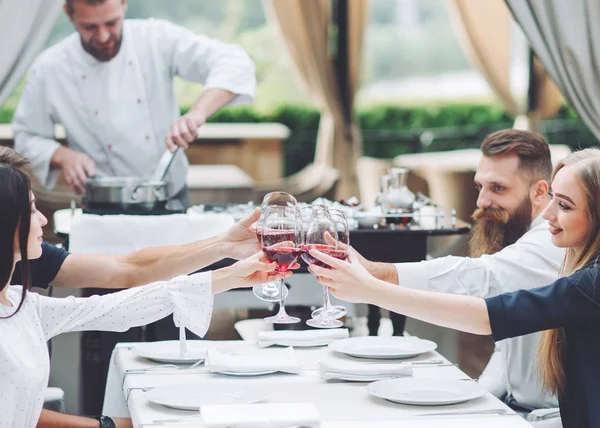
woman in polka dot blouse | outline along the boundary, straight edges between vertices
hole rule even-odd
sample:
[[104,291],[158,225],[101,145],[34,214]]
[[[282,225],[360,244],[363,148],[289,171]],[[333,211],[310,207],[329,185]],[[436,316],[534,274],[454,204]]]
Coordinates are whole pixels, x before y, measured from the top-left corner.
[[[28,175],[14,167],[0,164],[0,269],[0,397],[0,427],[35,427],[40,415],[49,375],[49,359],[46,341],[60,333],[88,330],[125,331],[131,327],[144,325],[173,314],[176,324],[182,324],[201,337],[207,332],[212,313],[213,295],[237,287],[247,287],[280,277],[275,270],[275,264],[268,264],[260,253],[224,269],[179,277],[107,295],[87,298],[50,298],[29,292],[29,260],[41,256],[42,229],[48,220],[36,209]],[[23,286],[8,286],[16,264],[21,259]]]

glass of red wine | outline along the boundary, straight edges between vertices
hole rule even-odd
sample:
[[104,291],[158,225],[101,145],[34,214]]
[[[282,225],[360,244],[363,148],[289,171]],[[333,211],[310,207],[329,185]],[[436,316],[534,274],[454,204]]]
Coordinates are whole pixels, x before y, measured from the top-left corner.
[[[262,225],[261,242],[264,253],[269,262],[276,262],[278,272],[286,272],[298,259],[302,255],[302,250],[300,246],[302,235],[302,227],[296,207],[288,207],[272,206],[266,211]],[[266,321],[278,324],[287,324],[300,322],[299,318],[290,316],[286,313],[284,301],[284,294],[283,290],[285,287],[284,279],[279,279],[279,301],[280,305],[279,312],[274,316],[265,318]]]
[[[350,235],[348,223],[346,215],[344,212],[336,209],[328,209],[329,215],[336,228],[338,243],[338,248],[335,250],[329,253],[329,255],[342,260],[346,260],[348,256],[347,252],[347,248],[350,244]],[[330,316],[336,319],[341,318],[347,314],[347,308],[340,305],[331,305],[328,288],[324,286],[324,296],[328,303]],[[311,315],[313,319],[315,319],[322,316],[325,306],[314,310]]]
[[[266,194],[261,205],[262,213],[257,225],[257,236],[259,243],[261,243],[262,223],[264,219],[266,211],[273,206],[290,207],[295,207],[298,201],[291,194],[284,192],[277,191]],[[253,286],[253,292],[255,296],[264,301],[271,302],[278,302],[280,299],[280,288],[278,282],[273,281],[264,284]],[[283,290],[283,298],[285,299],[288,294],[288,289],[284,285]]]
[[[344,253],[338,247],[338,236],[336,226],[329,213],[329,210],[324,206],[313,206],[312,213],[304,236],[302,249],[304,250],[303,259],[308,263],[323,267],[328,267],[323,263],[309,254],[309,250],[316,249],[333,257],[339,258],[344,257]],[[328,287],[324,286],[323,291],[324,304],[320,316],[308,320],[307,325],[318,328],[335,328],[340,327],[344,324],[335,318],[330,302]]]
[[[253,292],[255,296],[264,301],[269,302],[280,302],[280,289],[279,282],[272,281],[262,284],[253,286]],[[264,221],[266,217],[266,213],[272,208],[268,206],[263,208],[260,219],[257,223],[256,231],[258,242],[262,246],[263,239]],[[283,292],[283,298],[285,299],[289,293],[288,287],[284,286],[282,290]]]

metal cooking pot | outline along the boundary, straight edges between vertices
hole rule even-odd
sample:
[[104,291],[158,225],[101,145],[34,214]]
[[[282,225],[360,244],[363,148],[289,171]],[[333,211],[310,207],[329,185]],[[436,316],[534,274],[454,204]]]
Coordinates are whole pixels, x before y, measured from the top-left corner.
[[110,205],[125,208],[133,206],[137,206],[152,209],[158,205],[165,204],[167,200],[167,183],[163,181],[149,181],[136,177],[95,177],[87,180],[85,184],[86,188],[86,193],[84,199],[84,204],[90,206]]
[[117,207],[123,210],[134,208],[141,208],[147,210],[165,207],[168,198],[165,177],[172,164],[174,159],[180,149],[179,146],[175,152],[166,151],[162,156],[157,167],[149,181],[138,177],[96,177],[90,178],[85,182],[86,192],[83,202],[86,208],[112,208]]

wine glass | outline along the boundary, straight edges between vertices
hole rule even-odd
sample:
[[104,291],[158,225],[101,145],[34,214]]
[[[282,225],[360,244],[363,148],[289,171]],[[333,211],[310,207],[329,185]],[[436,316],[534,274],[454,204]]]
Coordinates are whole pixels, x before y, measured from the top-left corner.
[[[255,296],[264,301],[269,302],[280,302],[280,287],[278,281],[271,281],[263,284],[253,286],[253,292]],[[268,206],[263,208],[260,219],[257,223],[256,232],[259,244],[262,246],[263,238],[264,222],[266,215],[272,207]],[[283,293],[283,299],[287,298],[289,291],[285,285],[281,290]]]
[[264,208],[268,206],[275,206],[294,207],[297,205],[297,201],[295,197],[288,193],[279,191],[271,192],[265,195],[261,204],[261,208]]
[[[265,256],[269,261],[277,263],[277,271],[282,272],[286,272],[298,259],[302,253],[302,249],[300,248],[302,233],[302,225],[299,219],[296,207],[291,207],[271,206],[265,214],[262,226],[261,241],[262,246]],[[283,289],[286,288],[282,277],[279,281],[279,298],[280,305],[279,312],[274,316],[265,318],[266,321],[278,324],[287,324],[300,322],[299,318],[289,316],[285,310]]]
[[[305,235],[304,233],[303,248],[304,252],[303,257],[307,263],[327,267],[326,265],[309,254],[309,250],[316,249],[331,256],[341,258],[344,252],[338,251],[338,241],[336,225],[330,216],[327,207],[321,206],[314,206],[310,220]],[[323,295],[324,305],[321,315],[308,320],[307,325],[318,328],[335,328],[340,327],[344,324],[332,316],[328,287],[323,286]]]
[[[330,252],[329,255],[344,260],[348,258],[347,248],[350,244],[350,235],[348,223],[346,215],[344,212],[336,209],[328,209],[329,215],[335,225],[338,239],[338,248],[335,252]],[[331,305],[330,301],[330,297],[327,286],[323,286],[324,290],[324,295],[328,302],[329,308],[329,313],[331,317],[337,319],[341,318],[347,314],[347,308],[340,305]],[[311,315],[313,319],[322,316],[324,309],[324,307],[314,310]]]
[[[261,217],[258,222],[256,231],[259,243],[261,243],[261,234],[262,229],[261,225],[266,212],[272,206],[295,207],[298,201],[291,194],[284,192],[277,191],[266,194],[261,204]],[[264,301],[271,302],[277,302],[281,299],[279,295],[280,291],[279,283],[272,281],[264,284],[253,286],[253,292],[255,296]],[[287,287],[283,287],[283,297],[284,299],[288,296],[288,291]]]

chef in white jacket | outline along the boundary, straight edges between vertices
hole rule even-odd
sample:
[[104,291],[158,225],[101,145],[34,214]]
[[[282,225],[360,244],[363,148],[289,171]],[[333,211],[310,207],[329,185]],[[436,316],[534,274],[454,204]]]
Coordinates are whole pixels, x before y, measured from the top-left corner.
[[[77,31],[63,41],[45,51],[34,63],[25,89],[14,116],[15,149],[30,160],[36,177],[48,188],[54,187],[61,170],[67,183],[79,194],[85,190],[84,183],[88,176],[135,176],[149,178],[166,148],[187,147],[207,118],[224,106],[251,102],[255,88],[255,72],[253,62],[240,47],[198,35],[186,29],[162,20],[125,20],[128,0],[66,0],[65,10]],[[175,76],[205,85],[204,93],[187,114],[180,118],[173,80]],[[187,203],[186,180],[188,161],[180,150],[167,178],[170,198]],[[66,128],[68,147],[62,146],[54,139],[54,125],[59,123]]]

